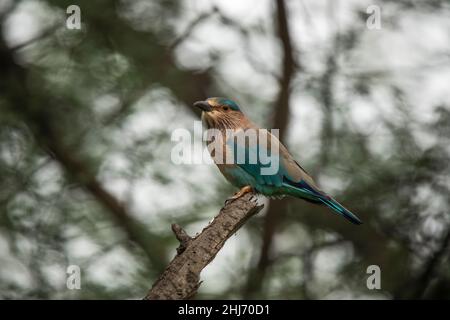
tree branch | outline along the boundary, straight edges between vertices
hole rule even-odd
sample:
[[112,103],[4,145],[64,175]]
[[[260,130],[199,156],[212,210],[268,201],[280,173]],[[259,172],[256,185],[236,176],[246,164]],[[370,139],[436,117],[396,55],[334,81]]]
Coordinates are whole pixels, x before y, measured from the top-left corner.
[[172,42],[169,47],[169,50],[173,51],[182,43],[188,38],[189,38],[196,27],[216,12],[216,11],[215,7],[211,12],[207,12],[200,14],[197,18],[190,22],[185,31]]
[[259,212],[263,207],[263,205],[258,205],[253,194],[247,194],[242,197],[225,205],[220,212],[208,226],[203,229],[201,233],[192,238],[188,236],[184,230],[176,224],[172,225],[172,229],[180,243],[175,257],[152,287],[145,298],[150,300],[183,299],[188,299],[194,296],[201,283],[199,280],[201,271],[211,262],[223,246],[227,239],[231,237],[248,219]]
[[[289,103],[291,91],[291,82],[297,70],[297,64],[294,57],[294,51],[289,28],[286,6],[284,0],[276,0],[276,14],[275,18],[277,25],[278,36],[281,42],[283,51],[282,70],[282,74],[279,80],[279,90],[275,105],[275,112],[273,120],[273,128],[279,129],[281,142],[285,138],[288,126],[290,104]],[[256,272],[250,274],[244,294],[246,298],[253,298],[255,294],[260,291],[267,269],[270,264],[270,251],[277,228],[287,208],[287,200],[277,202],[270,200],[268,210],[264,222],[261,251],[256,268]]]

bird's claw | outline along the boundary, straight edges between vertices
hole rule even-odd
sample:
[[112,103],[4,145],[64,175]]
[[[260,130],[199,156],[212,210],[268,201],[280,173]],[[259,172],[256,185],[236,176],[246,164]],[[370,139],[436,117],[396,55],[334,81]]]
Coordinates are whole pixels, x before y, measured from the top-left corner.
[[229,204],[237,199],[241,197],[247,193],[251,192],[254,190],[249,186],[245,186],[239,190],[236,194],[229,198],[225,200],[225,206]]
[[226,199],[224,205],[226,206],[232,202],[236,200],[237,199],[233,197],[229,197],[231,198]]

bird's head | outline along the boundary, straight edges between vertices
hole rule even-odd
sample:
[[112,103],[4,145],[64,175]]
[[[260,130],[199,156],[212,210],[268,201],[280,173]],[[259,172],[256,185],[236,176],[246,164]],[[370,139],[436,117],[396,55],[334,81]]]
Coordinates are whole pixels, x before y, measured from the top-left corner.
[[237,104],[233,101],[229,99],[217,97],[208,98],[208,99],[204,101],[198,101],[194,103],[194,107],[196,107],[202,110],[202,120],[207,124],[208,128],[227,129],[231,129],[236,128],[240,126],[241,121],[245,119],[244,115]]

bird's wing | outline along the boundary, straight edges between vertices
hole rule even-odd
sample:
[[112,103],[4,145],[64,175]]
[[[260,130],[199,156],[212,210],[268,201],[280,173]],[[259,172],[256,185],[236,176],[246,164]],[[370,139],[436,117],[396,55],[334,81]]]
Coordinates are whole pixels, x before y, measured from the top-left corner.
[[328,195],[319,188],[313,179],[299,163],[295,161],[286,148],[280,143],[280,150],[282,167],[284,170],[284,184],[295,187],[307,193],[320,198],[328,198]]
[[[345,208],[334,199],[321,190],[319,188],[309,174],[296,162],[283,145],[279,142],[278,138],[272,135],[265,130],[267,139],[267,143],[263,143],[260,139],[227,139],[227,147],[233,151],[234,159],[234,164],[238,166],[253,177],[259,186],[269,186],[280,187],[288,193],[295,196],[315,203],[324,204],[357,225],[363,223],[354,214]],[[278,170],[271,174],[264,174],[263,169],[272,166],[267,160],[273,158],[278,159]],[[263,160],[262,154],[272,156]],[[242,154],[239,159],[239,152]],[[265,129],[258,129],[260,131]]]
[[350,211],[344,207],[334,199],[318,188],[318,187],[313,180],[307,173],[290,155],[283,145],[280,149],[284,163],[284,168],[286,168],[287,176],[284,182],[284,185],[294,188],[294,194],[307,200],[318,203],[321,203],[327,206],[340,215],[341,215],[350,221],[355,224],[360,224],[362,223],[360,219]]
[[[265,145],[260,143],[258,136],[259,131],[265,129],[258,129],[254,131],[239,130],[232,136],[228,137],[227,144],[228,152],[232,152],[234,164],[241,168],[255,179],[259,185],[265,185],[282,186],[283,178],[280,172],[268,175],[262,174],[262,169],[270,167],[270,163],[266,161],[262,155],[267,153],[270,148],[270,143]],[[256,132],[256,135],[245,137],[249,132],[254,133]],[[277,158],[279,155],[278,149],[274,155]],[[268,136],[269,141],[273,139]]]
[[[233,139],[230,137],[227,141],[227,146],[232,150],[234,163],[240,167],[255,178],[258,184],[275,186],[279,187],[292,184],[297,188],[304,189],[308,193],[313,193],[319,196],[325,195],[317,186],[313,180],[306,172],[292,157],[276,136],[264,129],[257,129],[258,134],[256,139]],[[262,169],[269,168],[272,164],[269,159],[275,159],[278,163],[278,170],[265,175]],[[236,136],[246,133],[243,130],[236,133]],[[267,158],[263,156],[268,155],[270,156]]]

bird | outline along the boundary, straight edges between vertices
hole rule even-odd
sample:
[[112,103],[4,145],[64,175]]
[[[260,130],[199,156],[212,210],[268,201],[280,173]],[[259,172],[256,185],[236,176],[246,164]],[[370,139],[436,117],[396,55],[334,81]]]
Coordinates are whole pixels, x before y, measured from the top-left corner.
[[[322,190],[318,186],[307,172],[292,156],[284,145],[269,130],[260,128],[251,121],[243,112],[238,104],[232,100],[220,97],[212,97],[202,101],[195,102],[193,106],[200,109],[203,126],[208,130],[214,129],[221,137],[219,142],[223,157],[229,157],[233,161],[217,161],[216,154],[218,150],[209,148],[212,157],[218,168],[223,175],[231,184],[240,189],[234,196],[227,200],[232,202],[245,194],[251,192],[269,197],[276,197],[293,196],[317,204],[326,206],[353,223],[359,225],[363,222],[354,214]],[[268,149],[273,146],[277,146],[273,155],[278,162],[278,170],[270,174],[262,174],[262,169],[268,167],[267,163],[262,161],[259,155],[261,150],[270,153]],[[249,131],[253,130],[259,134],[264,133],[267,137],[266,144],[260,139],[249,139],[244,141],[235,139],[235,135]],[[245,153],[244,161],[237,161],[239,152]],[[250,157],[256,155],[256,161],[249,161]],[[232,131],[233,135],[227,134]]]

